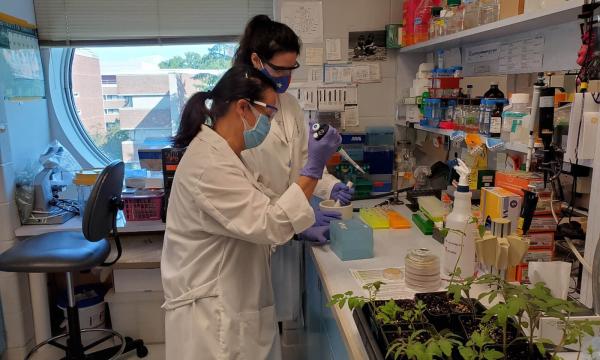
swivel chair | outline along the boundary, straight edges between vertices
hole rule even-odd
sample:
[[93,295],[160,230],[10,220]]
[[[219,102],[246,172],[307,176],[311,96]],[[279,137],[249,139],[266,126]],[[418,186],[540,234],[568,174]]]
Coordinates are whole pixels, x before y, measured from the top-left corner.
[[[121,194],[124,175],[124,163],[118,160],[108,165],[100,174],[93,188],[85,209],[82,221],[82,232],[55,232],[32,237],[20,242],[0,255],[0,271],[31,273],[66,273],[67,293],[68,302],[67,311],[68,332],[45,341],[35,346],[28,354],[25,360],[30,359],[42,346],[51,345],[65,351],[65,360],[112,360],[129,351],[136,350],[138,357],[144,357],[149,353],[142,340],[134,340],[124,337],[118,333],[108,329],[80,329],[79,316],[75,295],[73,280],[73,272],[89,270],[97,266],[108,266],[114,264],[121,255],[122,250],[117,230],[116,219],[118,211],[123,208]],[[105,333],[105,336],[87,345],[82,344],[81,333]],[[109,263],[105,262],[110,252],[110,243],[106,238],[112,233],[116,245],[117,257]],[[90,349],[114,338],[120,339],[120,345],[108,347],[102,350],[89,353]],[[66,339],[66,346],[57,340]]]

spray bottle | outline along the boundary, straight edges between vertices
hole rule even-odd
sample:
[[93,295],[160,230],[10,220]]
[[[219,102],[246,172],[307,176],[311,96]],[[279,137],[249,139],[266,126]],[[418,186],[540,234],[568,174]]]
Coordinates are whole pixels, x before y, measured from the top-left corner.
[[474,275],[476,267],[475,252],[475,242],[477,231],[477,224],[472,222],[471,198],[472,196],[469,186],[469,177],[471,170],[462,160],[457,159],[458,165],[453,168],[460,175],[458,186],[455,192],[453,208],[452,212],[446,217],[446,223],[445,227],[450,230],[444,240],[444,247],[442,255],[442,266],[441,277],[445,280],[450,280],[456,267],[461,269],[461,277],[465,278]]

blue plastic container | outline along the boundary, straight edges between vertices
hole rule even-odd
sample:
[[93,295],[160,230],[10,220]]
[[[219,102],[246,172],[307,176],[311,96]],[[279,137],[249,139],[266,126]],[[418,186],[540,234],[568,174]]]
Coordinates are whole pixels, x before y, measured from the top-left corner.
[[442,118],[441,99],[433,98],[429,98],[424,100],[424,117],[427,121],[428,126],[432,127],[437,128]]
[[379,175],[370,175],[369,178],[373,185],[372,192],[391,192],[392,190],[393,178],[393,174],[381,174]]
[[362,162],[364,159],[364,147],[361,145],[347,145],[343,147],[343,148],[354,161]]
[[394,145],[394,127],[367,127],[367,145],[371,146],[388,145]]
[[364,162],[369,165],[369,174],[388,174],[393,173],[394,163],[395,158],[394,154],[394,150],[393,146],[366,146],[364,154]]
[[337,256],[343,261],[373,258],[373,230],[367,225],[361,221],[356,219],[342,221],[338,220],[330,222],[330,247]]
[[364,133],[343,133],[341,134],[342,140],[342,145],[355,144],[365,144],[366,142],[367,135]]

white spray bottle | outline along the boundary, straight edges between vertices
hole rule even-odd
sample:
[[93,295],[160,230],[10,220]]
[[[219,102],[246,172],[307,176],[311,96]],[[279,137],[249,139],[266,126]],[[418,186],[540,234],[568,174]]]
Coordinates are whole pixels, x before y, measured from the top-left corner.
[[476,267],[475,246],[475,242],[477,231],[477,224],[472,221],[471,199],[472,195],[469,186],[469,176],[471,171],[462,160],[457,159],[458,163],[454,168],[460,177],[457,189],[455,192],[453,207],[452,211],[446,218],[445,228],[450,229],[444,241],[444,248],[442,254],[442,260],[441,277],[445,280],[450,280],[452,275],[456,268],[461,268],[461,277],[464,278],[474,275]]

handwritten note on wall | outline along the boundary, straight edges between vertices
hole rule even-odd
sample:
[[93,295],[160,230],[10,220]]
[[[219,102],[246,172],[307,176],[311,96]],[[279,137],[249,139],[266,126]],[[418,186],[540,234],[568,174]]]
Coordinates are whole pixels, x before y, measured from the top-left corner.
[[323,43],[323,27],[322,2],[318,1],[311,1],[309,2],[285,2],[282,4],[281,15],[282,22],[286,24],[293,29],[295,33],[299,35],[303,43]]

